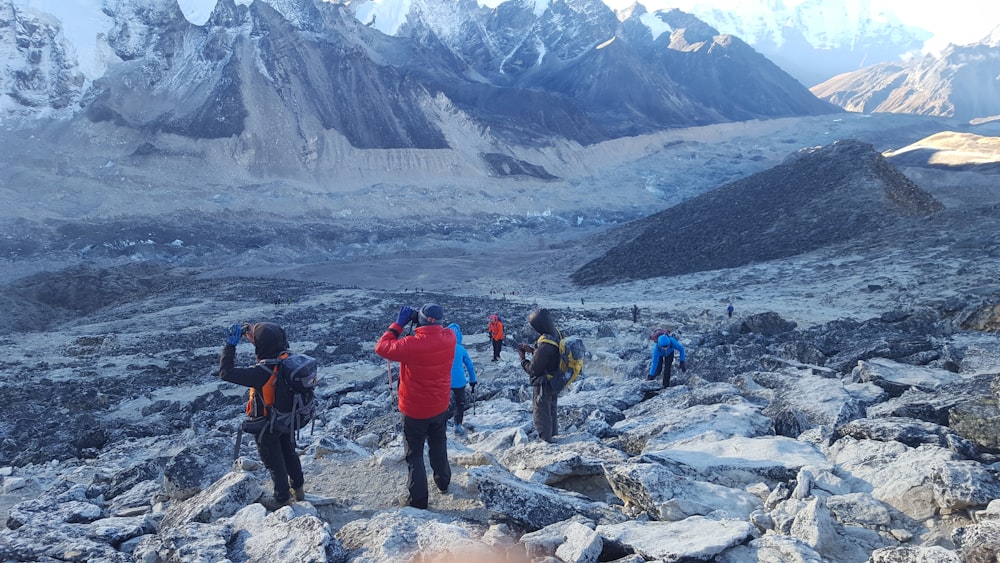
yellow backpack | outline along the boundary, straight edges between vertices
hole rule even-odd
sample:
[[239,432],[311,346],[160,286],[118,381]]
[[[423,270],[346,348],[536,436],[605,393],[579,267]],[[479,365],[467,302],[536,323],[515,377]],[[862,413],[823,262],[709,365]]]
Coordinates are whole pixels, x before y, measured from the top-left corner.
[[559,351],[560,362],[558,374],[547,374],[550,387],[554,392],[558,393],[568,385],[576,380],[582,372],[586,353],[586,349],[582,339],[578,335],[563,337],[559,332],[559,341],[554,340],[551,336],[543,334],[538,338],[536,346],[545,343],[555,346]]

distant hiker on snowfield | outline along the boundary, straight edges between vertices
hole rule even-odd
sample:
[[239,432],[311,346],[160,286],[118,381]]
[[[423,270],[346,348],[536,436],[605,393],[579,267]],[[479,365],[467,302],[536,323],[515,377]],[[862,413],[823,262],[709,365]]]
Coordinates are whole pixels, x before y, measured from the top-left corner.
[[662,387],[667,388],[669,384],[674,356],[675,351],[679,352],[679,366],[682,372],[686,372],[686,355],[684,347],[671,334],[670,329],[664,329],[664,332],[658,336],[653,348],[651,365],[647,380],[654,381],[662,373]]
[[637,323],[640,310],[639,310],[638,306],[634,304],[631,310],[633,323]]
[[464,420],[464,413],[468,404],[466,389],[467,383],[471,388],[474,397],[477,382],[475,368],[468,351],[462,344],[462,334],[459,324],[453,323],[447,326],[456,336],[455,355],[451,370],[451,395],[454,406],[454,433],[459,436],[464,435],[466,431],[463,424]]
[[[398,400],[398,407],[402,415],[405,457],[408,468],[406,505],[426,510],[429,498],[426,469],[424,463],[424,445],[426,441],[434,483],[441,492],[447,492],[452,475],[447,452],[447,422],[451,388],[451,372],[457,341],[455,333],[442,326],[443,308],[436,304],[428,303],[415,312],[410,306],[401,306],[395,323],[391,323],[376,345],[375,352],[381,357],[400,362]],[[409,322],[415,322],[417,327],[412,335],[400,337]]]
[[492,345],[493,353],[493,357],[491,361],[496,361],[500,360],[500,354],[504,338],[504,329],[502,321],[498,314],[493,314],[489,316],[488,329]]
[[729,304],[727,308],[727,313],[729,318],[731,318],[733,314],[734,310],[734,306],[731,304]]
[[[263,363],[249,367],[235,368],[236,346],[243,335],[255,346],[255,353],[259,362],[276,359],[287,351],[289,347],[284,329],[275,323],[263,322],[242,327],[235,324],[226,330],[226,342],[221,354],[219,376],[222,380],[251,388],[250,397],[246,409],[248,419],[260,419],[268,414],[268,409],[273,407],[283,412],[289,412],[293,409],[291,395],[280,391],[276,380],[272,380],[272,369]],[[273,427],[254,435],[260,459],[271,475],[274,490],[273,496],[263,498],[259,501],[269,510],[275,510],[296,500],[304,500],[304,476],[293,438],[293,430],[281,431]]]
[[[540,342],[537,347],[522,343],[517,349],[522,369],[529,375],[529,381],[533,389],[532,404],[534,428],[543,441],[551,443],[558,432],[557,407],[557,393],[553,392],[548,383],[548,376],[559,373],[560,355],[558,347],[546,342]],[[540,335],[547,335],[548,339],[556,342],[560,340],[559,332],[548,310],[540,307],[528,315],[528,323]],[[526,359],[526,354],[532,354],[532,360]]]

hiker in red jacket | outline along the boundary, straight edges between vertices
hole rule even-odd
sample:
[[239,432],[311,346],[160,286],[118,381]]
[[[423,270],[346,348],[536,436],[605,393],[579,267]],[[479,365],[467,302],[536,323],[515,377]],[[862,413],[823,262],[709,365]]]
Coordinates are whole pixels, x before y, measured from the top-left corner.
[[499,361],[503,341],[505,336],[503,324],[498,314],[493,314],[489,316],[488,329],[492,345],[493,355],[492,361]]
[[[402,415],[406,462],[408,467],[408,505],[416,508],[427,509],[429,497],[426,470],[423,459],[425,441],[435,484],[442,493],[447,492],[452,477],[448,460],[446,427],[451,389],[451,371],[456,345],[456,335],[442,324],[443,310],[438,304],[428,303],[415,312],[409,305],[401,307],[396,321],[389,326],[376,345],[376,354],[389,360],[400,362],[398,407]],[[417,326],[413,334],[401,337],[404,327],[415,319]]]

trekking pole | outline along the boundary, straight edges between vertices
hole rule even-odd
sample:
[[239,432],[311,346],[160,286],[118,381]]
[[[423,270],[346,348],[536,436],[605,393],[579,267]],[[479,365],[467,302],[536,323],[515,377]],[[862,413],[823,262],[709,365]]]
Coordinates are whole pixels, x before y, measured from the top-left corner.
[[475,417],[476,413],[476,396],[475,387],[472,387],[473,408],[473,414]]
[[236,439],[233,456],[233,463],[238,460],[240,451],[243,432],[242,421],[238,426],[237,434],[236,435]]
[[388,386],[388,390],[390,402],[390,407],[393,402],[392,377],[391,360],[387,359],[387,371],[388,381],[387,379]]

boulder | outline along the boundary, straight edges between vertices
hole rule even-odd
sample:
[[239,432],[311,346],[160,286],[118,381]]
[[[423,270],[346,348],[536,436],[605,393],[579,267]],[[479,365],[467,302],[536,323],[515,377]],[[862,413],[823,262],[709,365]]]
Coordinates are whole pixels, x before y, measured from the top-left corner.
[[887,417],[883,418],[863,418],[851,421],[837,428],[835,434],[836,440],[846,435],[858,440],[871,439],[885,442],[892,441],[899,442],[911,447],[917,447],[921,445],[932,445],[948,449],[966,458],[975,458],[977,454],[976,447],[969,441],[963,438],[947,427],[924,421],[901,417]]
[[328,524],[319,519],[315,509],[307,503],[296,503],[270,513],[260,504],[254,503],[240,510],[231,518],[234,534],[231,559],[237,561],[347,561],[346,551],[333,536]]
[[250,472],[234,471],[227,474],[204,490],[185,501],[175,503],[167,509],[161,525],[161,530],[173,528],[189,522],[211,523],[221,518],[230,517],[247,505],[255,502],[263,493],[263,486],[260,479]]
[[677,474],[661,464],[629,462],[625,464],[606,467],[606,477],[616,495],[628,505],[637,506],[655,520],[678,521],[697,515],[707,516],[718,519],[748,519],[752,512],[762,507],[761,500],[748,492],[688,478]]
[[1000,522],[991,520],[970,526],[958,528],[952,533],[952,540],[955,544],[963,563],[991,563],[1000,560]]
[[476,541],[485,532],[481,526],[425,510],[406,507],[400,509],[379,512],[369,518],[362,518],[346,523],[334,535],[354,561],[408,561],[418,554],[429,559],[452,557],[456,560],[474,560],[474,556],[492,553],[491,547]]
[[604,464],[615,464],[624,462],[628,456],[619,450],[607,447],[595,441],[575,441],[566,443],[562,440],[557,444],[551,444],[541,441],[536,441],[508,448],[499,458],[499,462],[518,478],[531,482],[552,485],[574,476],[584,477],[604,474]]
[[496,521],[509,521],[533,531],[557,522],[568,519],[575,515],[580,515],[596,522],[620,522],[626,519],[620,511],[604,503],[593,501],[577,493],[553,488],[546,485],[526,482],[499,468],[493,467],[478,467],[469,469],[470,481],[474,480],[479,490],[479,497]]
[[678,522],[631,521],[623,523],[598,525],[596,531],[607,540],[626,547],[648,560],[679,561],[709,561],[729,548],[743,543],[753,536],[753,527],[749,522],[734,520],[715,520],[699,516],[695,516]]
[[663,449],[652,451],[648,447],[644,457],[651,460],[680,464],[688,468],[686,475],[708,482],[734,488],[747,486],[761,482],[772,483],[792,480],[803,466],[812,466],[821,470],[831,468],[831,464],[814,445],[782,436],[745,437],[737,436],[719,439],[711,434],[669,444]]
[[170,497],[177,500],[184,500],[190,498],[221,477],[229,471],[232,460],[219,453],[232,451],[232,443],[227,444],[228,449],[223,449],[221,442],[216,444],[201,444],[187,447],[170,458],[166,463],[163,469],[163,490]]

